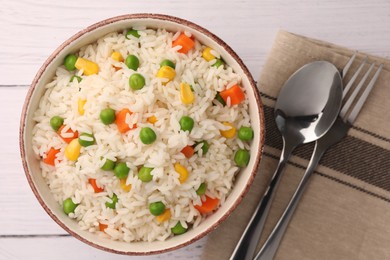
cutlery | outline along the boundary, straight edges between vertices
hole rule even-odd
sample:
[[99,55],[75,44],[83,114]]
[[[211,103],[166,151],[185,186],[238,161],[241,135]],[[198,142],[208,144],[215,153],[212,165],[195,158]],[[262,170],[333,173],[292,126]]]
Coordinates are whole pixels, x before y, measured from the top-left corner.
[[[314,150],[310,161],[306,171],[282,216],[259,252],[254,259],[259,260],[267,260],[272,259],[276,253],[281,240],[285,232],[291,218],[296,208],[310,177],[317,166],[321,157],[328,148],[342,139],[346,136],[348,131],[351,127],[379,76],[380,73],[383,67],[383,63],[379,66],[371,80],[366,87],[363,93],[353,107],[352,104],[355,100],[359,92],[362,90],[367,79],[375,65],[373,62],[349,97],[346,96],[354,82],[358,77],[368,58],[365,58],[361,63],[358,69],[346,86],[343,92],[343,99],[345,103],[342,107],[338,117],[334,124],[326,134],[316,141]],[[356,54],[354,54],[342,72],[343,79],[356,56]]]
[[341,105],[342,93],[342,81],[340,73],[334,65],[325,61],[315,61],[304,66],[297,71],[286,81],[279,94],[275,107],[275,120],[278,128],[282,135],[283,141],[283,148],[279,163],[270,183],[237,245],[230,259],[233,260],[248,260],[253,258],[266,219],[277,187],[281,178],[284,167],[290,156],[292,151],[300,144],[311,142],[316,140],[325,134],[336,120]]

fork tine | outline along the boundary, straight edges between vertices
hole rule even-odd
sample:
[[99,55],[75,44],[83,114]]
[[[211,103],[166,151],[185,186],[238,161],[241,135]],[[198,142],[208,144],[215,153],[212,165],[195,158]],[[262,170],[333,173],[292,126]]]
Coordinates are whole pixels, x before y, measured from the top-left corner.
[[380,65],[376,72],[361,96],[350,114],[347,120],[348,122],[352,124],[355,120],[365,102],[372,89],[378,78],[380,73],[382,70],[384,65],[382,64],[380,64]]
[[348,83],[343,91],[343,97],[341,98],[344,98],[355,81],[360,73],[360,72],[363,68],[365,64],[367,61],[368,57],[365,57],[363,61],[361,63],[359,67]]
[[342,75],[341,75],[344,80],[345,76],[349,70],[357,55],[357,51],[355,51],[353,55],[349,60],[345,66],[342,71]]
[[363,77],[358,84],[354,90],[351,95],[345,103],[342,108],[339,114],[343,119],[345,122],[344,118],[347,112],[350,108],[357,95],[362,88],[369,75],[373,68],[375,64],[373,62],[369,68],[367,72],[365,73]]

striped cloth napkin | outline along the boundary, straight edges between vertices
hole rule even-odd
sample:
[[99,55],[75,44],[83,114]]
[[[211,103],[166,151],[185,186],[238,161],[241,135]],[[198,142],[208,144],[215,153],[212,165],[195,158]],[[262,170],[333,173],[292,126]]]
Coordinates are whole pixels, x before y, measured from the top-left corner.
[[[384,68],[375,87],[346,138],[327,151],[311,179],[286,232],[275,258],[292,260],[297,259],[390,259],[390,70],[390,60],[369,56],[369,62],[385,63]],[[276,168],[282,146],[281,136],[274,122],[273,110],[280,88],[292,73],[305,64],[317,60],[327,60],[342,69],[354,51],[327,43],[282,31],[278,34],[259,81],[259,86],[263,100],[266,125],[266,145],[260,169],[250,191],[239,206],[225,222],[210,234],[206,243],[202,259],[228,259],[231,254]],[[306,168],[313,149],[313,144],[308,144],[298,148],[293,154],[286,168],[264,230],[259,246],[265,241],[290,199]],[[355,71],[364,55],[358,53],[358,57],[350,71]]]

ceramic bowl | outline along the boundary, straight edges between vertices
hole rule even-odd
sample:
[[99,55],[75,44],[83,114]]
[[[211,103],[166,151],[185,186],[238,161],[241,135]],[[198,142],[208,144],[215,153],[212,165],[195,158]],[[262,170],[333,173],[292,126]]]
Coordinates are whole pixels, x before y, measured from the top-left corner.
[[[40,204],[55,222],[74,237],[94,247],[110,252],[131,255],[144,255],[164,252],[185,246],[201,238],[217,227],[237,206],[247,192],[258,170],[258,166],[262,155],[264,140],[264,123],[263,110],[259,94],[255,83],[247,68],[235,52],[223,41],[207,30],[189,21],[170,16],[157,14],[131,14],[111,18],[97,23],[81,31],[66,41],[52,53],[37,73],[32,83],[26,98],[21,118],[20,133],[20,147],[24,170],[29,184]],[[211,47],[217,51],[229,66],[242,77],[242,85],[245,89],[249,100],[249,112],[252,126],[255,132],[254,138],[251,145],[251,159],[249,165],[238,174],[231,192],[227,199],[216,212],[209,216],[197,227],[181,235],[169,238],[165,241],[145,242],[135,242],[129,243],[110,240],[80,229],[77,222],[65,215],[61,207],[54,199],[41,174],[39,163],[32,149],[32,130],[34,126],[33,115],[45,90],[44,86],[54,78],[56,68],[61,65],[66,54],[76,52],[83,46],[94,42],[101,37],[113,31],[121,31],[134,26],[145,26],[149,28],[163,28],[174,32],[187,30],[203,44]]]

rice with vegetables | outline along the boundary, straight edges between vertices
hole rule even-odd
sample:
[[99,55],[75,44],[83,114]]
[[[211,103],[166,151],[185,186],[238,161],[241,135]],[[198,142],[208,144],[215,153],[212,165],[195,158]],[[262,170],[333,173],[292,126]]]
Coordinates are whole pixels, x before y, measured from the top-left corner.
[[78,222],[80,228],[116,240],[127,241],[145,241],[164,240],[171,236],[182,234],[190,228],[195,228],[224,202],[234,184],[234,179],[241,166],[245,167],[249,161],[249,144],[253,136],[248,113],[248,103],[238,75],[227,65],[216,51],[202,44],[187,32],[172,33],[162,29],[137,28],[122,32],[110,33],[96,42],[84,47],[77,53],[67,55],[63,66],[59,67],[53,80],[48,84],[34,117],[36,124],[33,131],[33,149],[41,161],[42,174],[55,198],[68,216]]

